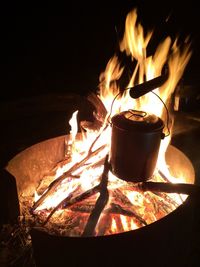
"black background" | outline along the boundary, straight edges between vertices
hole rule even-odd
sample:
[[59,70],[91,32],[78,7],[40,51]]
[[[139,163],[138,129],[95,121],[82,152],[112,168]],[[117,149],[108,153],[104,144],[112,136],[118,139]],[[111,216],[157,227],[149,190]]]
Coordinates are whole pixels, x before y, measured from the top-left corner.
[[[1,8],[1,57],[2,77],[0,81],[1,91],[1,101],[20,98],[20,97],[59,92],[85,94],[90,90],[94,90],[98,84],[98,78],[101,71],[103,71],[109,59],[117,49],[118,38],[122,35],[126,15],[132,8],[137,7],[139,20],[147,31],[149,29],[154,29],[154,38],[152,42],[152,47],[168,35],[174,37],[179,35],[182,40],[189,35],[192,41],[192,45],[193,55],[186,69],[184,76],[185,82],[191,84],[199,84],[199,78],[200,39],[199,28],[199,10],[195,1],[179,1],[158,1],[84,1],[76,2],[66,1],[65,4],[47,3],[41,3],[37,4],[33,1],[28,1],[28,3],[17,3],[12,1],[5,4]],[[169,15],[169,21],[165,21]]]

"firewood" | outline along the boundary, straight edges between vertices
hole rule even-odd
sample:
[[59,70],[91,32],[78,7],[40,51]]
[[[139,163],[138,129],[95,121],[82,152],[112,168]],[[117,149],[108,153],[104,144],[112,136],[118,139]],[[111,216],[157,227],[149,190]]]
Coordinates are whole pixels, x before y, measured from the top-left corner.
[[103,103],[99,97],[94,93],[90,93],[87,98],[90,103],[95,107],[96,111],[95,116],[98,121],[103,122],[104,122],[105,119],[107,114],[107,111]]
[[[133,216],[133,212],[126,207],[124,205],[123,207],[118,204],[114,203],[112,203],[111,202],[110,207],[104,209],[102,213],[105,214],[120,214],[126,216],[131,217]],[[95,203],[88,203],[81,205],[82,204],[73,205],[71,208],[70,206],[70,210],[74,212],[87,213],[91,213],[94,208]]]
[[187,184],[181,183],[175,184],[171,183],[153,182],[141,182],[143,183],[138,183],[139,188],[144,191],[161,192],[170,193],[174,193],[190,195],[195,195],[200,194],[200,186],[192,184]]
[[90,151],[81,161],[74,164],[69,170],[64,173],[50,184],[47,190],[34,204],[32,210],[33,211],[49,196],[67,176],[71,175],[71,173],[72,173],[79,168],[84,164],[92,157],[96,155],[106,147],[106,145],[103,145],[94,151]]
[[166,193],[158,192],[151,192],[154,194],[160,197],[161,198],[162,198],[168,203],[171,205],[173,205],[174,208],[176,208],[180,205],[168,195]]
[[52,173],[55,173],[59,167],[60,168],[61,168],[65,165],[69,164],[72,159],[69,155],[68,157],[66,157],[60,161],[56,163],[54,167],[52,169]]
[[[111,203],[109,207],[103,210],[102,215],[103,213],[105,217],[106,214],[110,214],[112,217],[112,214],[116,214],[121,215],[119,214],[129,217],[135,217],[139,222],[142,226],[145,225],[147,225],[147,222],[140,216],[134,212],[130,209],[126,207],[115,203]],[[74,205],[71,207],[70,208],[71,211],[83,213],[91,213],[94,208],[95,203],[91,203],[87,204],[87,203],[82,205],[80,204]]]
[[[152,210],[150,210],[148,211],[154,213],[155,216],[157,220],[166,215],[174,210],[174,206],[170,205],[172,204],[170,203],[163,198],[153,192],[145,192],[145,199],[149,201],[152,205]],[[146,204],[145,206],[147,206]],[[161,214],[163,215],[160,215]]]
[[[130,216],[135,217],[135,218],[139,223],[143,225],[147,225],[146,221],[135,211],[139,208],[136,205],[132,204],[130,200],[120,191],[122,190],[117,189],[115,190],[114,191],[114,195],[113,195],[114,197],[116,202],[119,203],[121,203],[127,208],[125,209],[129,211]],[[119,208],[121,207],[121,205],[114,204]]]
[[82,204],[73,205],[71,208],[70,206],[70,210],[74,212],[87,213],[91,213],[94,208],[95,203],[91,203],[93,204],[86,204],[80,205]]
[[98,224],[96,232],[97,234],[97,236],[101,236],[105,235],[107,230],[111,228],[112,218],[110,214],[108,213],[103,213],[103,215],[102,215]]
[[115,189],[112,194],[112,198],[113,197],[115,202],[122,204],[125,206],[130,207],[134,206],[133,205],[129,199],[122,193],[120,189]]
[[116,223],[117,228],[117,232],[124,232],[124,230],[121,219],[120,218],[118,215],[114,215],[113,217]]
[[74,204],[84,200],[85,199],[95,194],[99,191],[99,185],[98,185],[94,187],[77,196],[73,198],[72,194],[71,194],[68,196],[57,205],[50,213],[46,219],[43,223],[43,227],[46,224],[56,211],[60,208],[64,206],[66,208],[72,206]]
[[101,130],[99,129],[103,126],[103,122],[96,120],[94,122],[86,121],[81,121],[80,124],[81,128],[85,130],[86,132],[88,131],[92,131]]
[[134,217],[139,223],[141,227],[142,224],[142,226],[147,225],[146,221],[134,211],[131,209],[127,209],[127,207],[121,207],[121,206],[116,204],[112,204],[110,209],[107,211],[111,213],[119,214],[130,217]]
[[90,215],[87,223],[83,232],[82,236],[93,236],[95,231],[96,226],[100,216],[108,201],[109,197],[108,188],[107,190],[108,178],[108,173],[110,169],[110,165],[108,161],[108,155],[107,155],[105,160],[103,173],[102,174],[101,181],[99,185],[99,189],[100,195],[96,202],[95,206]]
[[107,111],[103,103],[99,97],[95,94],[94,93],[90,93],[87,98],[90,103],[94,106],[95,110],[95,112],[93,113],[95,120],[93,121],[81,121],[80,124],[82,130],[87,132],[88,131],[101,131],[102,127],[104,127],[104,126],[106,122]]
[[161,170],[158,170],[158,174],[161,176],[164,181],[170,183],[170,181],[166,176]]

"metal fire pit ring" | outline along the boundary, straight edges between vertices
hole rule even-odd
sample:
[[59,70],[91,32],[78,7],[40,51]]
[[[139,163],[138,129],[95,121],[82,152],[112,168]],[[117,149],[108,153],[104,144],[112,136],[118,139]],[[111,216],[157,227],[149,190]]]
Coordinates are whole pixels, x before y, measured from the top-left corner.
[[[37,267],[46,266],[95,266],[96,263],[99,266],[143,266],[147,265],[154,266],[171,266],[184,264],[187,258],[190,244],[190,238],[192,230],[193,202],[191,197],[188,197],[186,201],[170,214],[159,220],[149,225],[136,230],[107,236],[91,237],[71,237],[55,236],[44,232],[37,228],[31,229],[31,235],[35,259]],[[64,158],[65,142],[65,136],[61,136],[41,142],[30,147],[15,156],[8,164],[7,169],[16,179],[17,187],[19,192],[31,186],[35,187],[40,178],[59,161]],[[177,175],[178,166],[181,164],[187,183],[194,183],[195,176],[192,164],[188,158],[179,150],[173,146],[169,146],[166,155],[166,160],[169,165],[174,167],[170,170],[173,176]]]

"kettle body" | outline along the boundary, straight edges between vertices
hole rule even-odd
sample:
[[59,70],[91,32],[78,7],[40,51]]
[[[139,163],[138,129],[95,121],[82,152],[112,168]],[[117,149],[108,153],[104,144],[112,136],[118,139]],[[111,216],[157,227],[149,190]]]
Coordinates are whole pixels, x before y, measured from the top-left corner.
[[116,115],[112,118],[112,125],[111,146],[110,157],[111,167],[113,174],[119,178],[127,181],[136,182],[145,181],[149,179],[153,174],[156,166],[160,145],[161,140],[164,136],[163,132],[164,124],[162,120],[154,115],[148,115],[144,112],[142,116],[137,115],[140,113],[134,113],[131,115],[130,111],[126,111],[128,112],[123,112]]

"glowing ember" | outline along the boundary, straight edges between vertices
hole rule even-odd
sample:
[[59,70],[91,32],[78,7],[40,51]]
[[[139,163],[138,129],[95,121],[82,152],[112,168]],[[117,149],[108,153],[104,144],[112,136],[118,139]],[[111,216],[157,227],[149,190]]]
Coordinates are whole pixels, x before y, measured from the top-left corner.
[[[107,121],[108,117],[129,109],[143,110],[154,114],[160,117],[165,121],[165,112],[163,112],[163,104],[155,95],[150,93],[136,100],[130,98],[129,91],[124,89],[128,88],[160,75],[165,64],[168,66],[169,76],[164,85],[156,89],[155,91],[167,105],[176,86],[182,75],[191,55],[188,44],[184,43],[184,48],[178,46],[178,40],[173,41],[168,37],[159,45],[153,55],[147,56],[147,47],[152,35],[152,31],[145,36],[142,25],[137,22],[137,12],[134,10],[127,15],[125,27],[125,33],[120,45],[120,50],[130,56],[135,68],[129,82],[125,88],[119,88],[117,82],[122,75],[124,68],[120,63],[115,55],[109,61],[106,67],[105,72],[100,75],[99,93],[98,97],[103,103],[107,111],[107,116],[99,116],[102,114],[95,114],[98,122],[98,127],[85,127],[82,133],[77,134],[78,125],[77,118],[78,111],[75,112],[70,120],[71,130],[66,153],[68,157],[62,167],[58,165],[53,175],[44,177],[37,189],[35,193],[34,214],[36,218],[35,223],[40,225],[45,223],[45,227],[51,231],[59,234],[73,236],[78,236],[82,234],[90,214],[95,206],[99,193],[95,191],[86,197],[75,203],[75,199],[100,183],[101,177],[103,170],[103,163],[105,156],[109,153],[111,137],[111,127]],[[109,172],[108,177],[108,184],[109,200],[105,206],[103,211],[96,226],[95,235],[107,235],[136,229],[156,221],[170,213],[180,205],[186,197],[175,194],[144,192],[138,189],[136,185],[122,181]],[[179,177],[172,177],[168,168],[165,162],[165,153],[170,141],[170,135],[161,142],[161,144],[156,171],[151,180],[156,181],[166,182],[166,178],[172,182],[185,182],[184,175],[182,172]],[[48,187],[53,181],[57,181],[53,185],[53,190],[49,190]],[[119,92],[123,92],[123,94],[116,96]],[[41,203],[37,202],[40,198]],[[44,194],[48,191],[48,195]],[[173,124],[171,120],[170,125]]]

